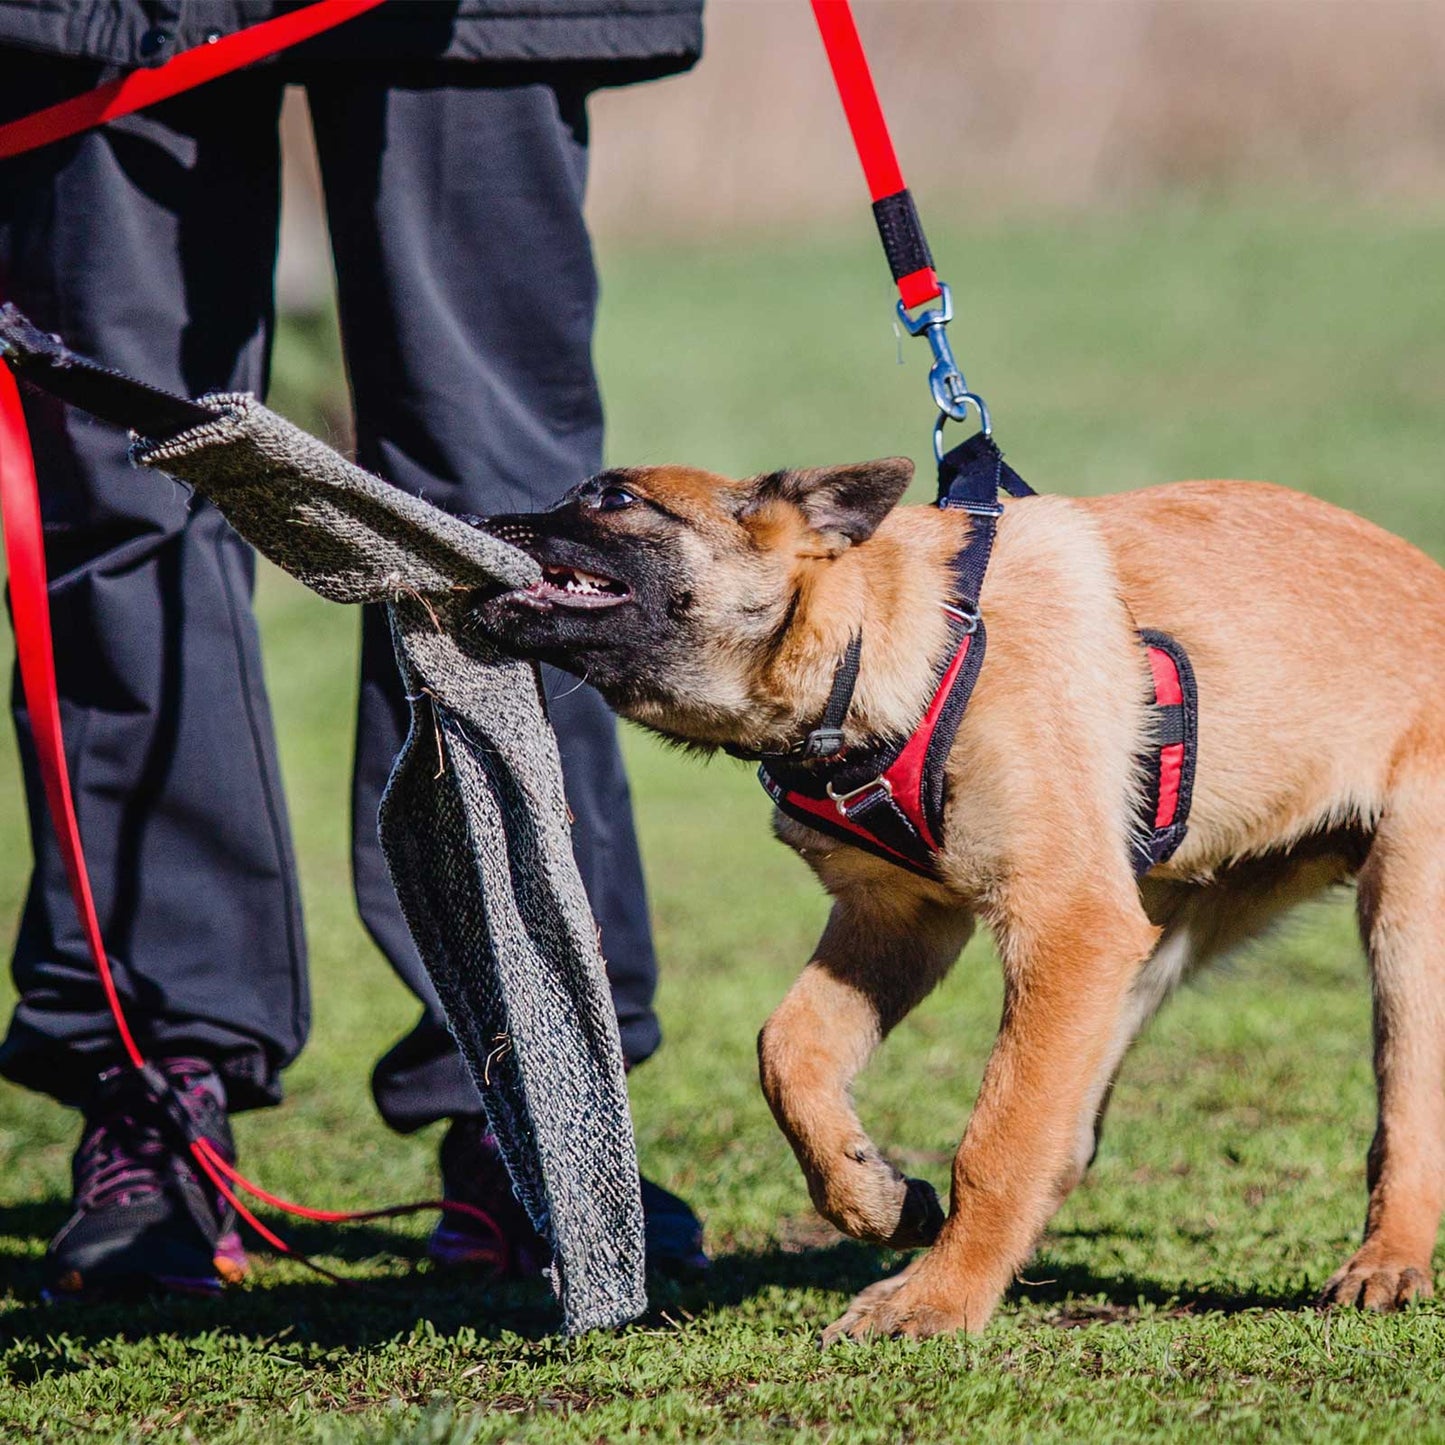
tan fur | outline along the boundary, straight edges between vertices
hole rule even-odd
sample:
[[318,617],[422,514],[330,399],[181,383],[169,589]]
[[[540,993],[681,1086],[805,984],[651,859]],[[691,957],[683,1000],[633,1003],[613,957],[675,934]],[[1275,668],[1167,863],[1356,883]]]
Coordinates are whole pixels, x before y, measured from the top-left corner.
[[[813,866],[835,903],[816,954],[760,1035],[762,1086],[823,1214],[859,1239],[933,1247],[900,1275],[864,1291],[825,1337],[981,1329],[1061,1200],[1087,1168],[1114,1075],[1130,1043],[1181,977],[1251,937],[1294,903],[1358,873],[1361,921],[1374,984],[1380,1120],[1370,1157],[1365,1243],[1326,1286],[1326,1302],[1388,1308],[1431,1290],[1431,1257],[1445,1192],[1445,675],[1445,571],[1417,550],[1358,517],[1281,487],[1201,481],[1084,501],[1048,496],[1007,503],[981,604],[988,630],[987,657],[951,757],[941,881],[923,880],[780,816],[776,831]],[[748,505],[749,485],[675,468],[627,474],[640,491],[687,521],[693,566],[715,607],[687,700],[650,700],[627,709],[644,721],[702,744],[786,745],[817,719],[848,637],[861,626],[865,645],[849,737],[910,728],[924,709],[947,637],[939,607],[967,521],[926,507],[893,511],[861,545],[816,530],[785,500]],[[978,919],[995,933],[1005,977],[1005,1013],[955,1165],[946,1221],[920,1182],[904,1180],[867,1137],[851,1103],[851,1084],[881,1040],[950,968]],[[1166,630],[1186,646],[1199,681],[1198,766],[1186,842],[1141,884],[1132,876],[1127,845],[1147,728],[1147,665],[1136,627]]]

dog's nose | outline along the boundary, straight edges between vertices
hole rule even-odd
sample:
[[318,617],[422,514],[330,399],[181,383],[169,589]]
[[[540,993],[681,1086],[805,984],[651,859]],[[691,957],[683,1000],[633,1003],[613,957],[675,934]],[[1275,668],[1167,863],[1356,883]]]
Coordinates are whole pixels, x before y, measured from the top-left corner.
[[524,549],[534,542],[536,537],[535,529],[524,519],[514,516],[503,515],[495,517],[477,519],[476,525],[499,539]]

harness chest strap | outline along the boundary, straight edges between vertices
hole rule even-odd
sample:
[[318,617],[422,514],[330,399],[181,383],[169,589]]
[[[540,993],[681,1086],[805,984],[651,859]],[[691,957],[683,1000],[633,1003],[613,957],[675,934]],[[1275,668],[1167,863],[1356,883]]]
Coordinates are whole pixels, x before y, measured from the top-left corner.
[[[968,510],[974,522],[968,542],[953,562],[956,602],[944,603],[954,637],[934,693],[916,729],[900,742],[823,753],[806,745],[795,753],[764,757],[758,778],[779,810],[802,823],[923,876],[936,877],[943,826],[947,761],[984,659],[987,639],[978,604],[1000,514],[999,490],[1021,497],[1033,494],[986,434],[978,433],[946,456],[940,467],[940,508]],[[1197,699],[1193,674],[1183,648],[1165,633],[1141,631],[1149,662],[1154,713],[1150,751],[1141,761],[1146,786],[1130,860],[1140,876],[1170,856],[1184,839],[1191,796],[1197,731]],[[825,717],[829,735],[839,735],[856,674],[859,637],[849,648],[847,688],[836,679]]]
[[933,876],[942,833],[946,763],[985,656],[987,637],[978,606],[1002,508],[997,496],[1003,490],[1016,497],[1032,496],[1032,489],[1009,467],[991,437],[978,432],[945,456],[940,463],[938,507],[969,512],[972,522],[968,540],[953,561],[953,599],[944,604],[953,641],[933,696],[917,728],[903,740],[849,749],[817,761],[786,754],[765,757],[759,770],[759,779],[779,809],[811,826],[925,876]]
[[[807,779],[794,779],[791,786],[775,777],[769,762],[759,767],[759,779],[779,809],[800,821],[911,870],[931,876],[941,834],[941,787],[936,807],[930,807],[930,784],[942,782],[941,760],[947,757],[982,661],[985,640],[980,626],[969,626],[956,643],[939,684],[921,722],[888,763],[871,750],[848,758],[874,776],[844,791],[833,779],[824,780],[822,796],[816,796]],[[945,608],[960,626],[966,615],[951,607]]]

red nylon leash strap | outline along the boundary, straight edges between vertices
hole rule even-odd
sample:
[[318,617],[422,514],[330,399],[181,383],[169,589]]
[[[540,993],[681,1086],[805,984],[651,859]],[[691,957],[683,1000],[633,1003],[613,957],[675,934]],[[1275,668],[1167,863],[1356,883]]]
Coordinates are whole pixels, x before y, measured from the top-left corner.
[[[129,1026],[103,941],[84,855],[64,748],[56,677],[42,523],[34,464],[17,384],[9,368],[0,363],[0,509],[18,662],[44,794],[88,948],[127,1058],[158,1094],[169,1090],[164,1078],[147,1062]],[[241,1217],[265,1242],[333,1279],[337,1277],[297,1251],[261,1221],[234,1192],[233,1184],[272,1206],[300,1218],[327,1223],[363,1222],[435,1209],[468,1215],[496,1238],[498,1265],[505,1264],[505,1240],[499,1227],[483,1209],[457,1201],[428,1200],[370,1210],[323,1210],[301,1205],[271,1193],[244,1176],[216,1151],[209,1140],[186,1131],[189,1150],[198,1168]],[[175,1121],[184,1131],[188,1121],[182,1116]]]
[[[87,868],[64,749],[37,478],[18,386],[9,368],[0,363],[0,507],[18,663],[47,810],[54,827],[82,931],[125,1055],[163,1105],[174,1102],[167,1080],[145,1058],[128,1023],[104,944]],[[183,53],[153,71],[137,72],[0,127],[0,159],[10,158],[167,99],[295,45],[379,5],[383,0],[316,0],[312,5]],[[429,1200],[362,1211],[314,1209],[277,1196],[241,1175],[204,1137],[196,1137],[182,1109],[171,1107],[166,1112],[185,1135],[192,1160],[220,1194],[265,1242],[332,1279],[338,1278],[294,1249],[262,1222],[235,1193],[233,1185],[272,1206],[300,1218],[329,1223],[360,1222],[436,1209],[470,1216],[496,1239],[498,1265],[506,1263],[506,1241],[495,1221],[481,1208],[457,1201]]]
[[138,1069],[145,1061],[125,1019],[108,964],[81,843],[63,747],[37,480],[17,384],[8,367],[0,365],[0,500],[18,666],[29,713],[35,750],[49,814],[55,827],[69,884],[89,951],[97,965],[105,995],[128,1059]]
[[[37,479],[18,388],[9,368],[0,364],[0,508],[19,671],[31,725],[32,738],[47,805],[86,942],[124,1051],[132,1066],[143,1073],[149,1068],[128,1024],[105,949],[83,851],[63,743]],[[289,1248],[241,1207],[238,1212],[282,1250]],[[225,1182],[191,1144],[196,1161],[219,1188]]]
[[297,45],[378,6],[384,0],[313,0],[312,4],[182,52],[158,67],[133,71],[89,91],[0,126],[0,160],[25,153],[150,106]]
[[849,0],[812,0],[812,7],[872,199],[875,220],[904,308],[913,309],[941,295],[940,283],[913,199],[904,182]]

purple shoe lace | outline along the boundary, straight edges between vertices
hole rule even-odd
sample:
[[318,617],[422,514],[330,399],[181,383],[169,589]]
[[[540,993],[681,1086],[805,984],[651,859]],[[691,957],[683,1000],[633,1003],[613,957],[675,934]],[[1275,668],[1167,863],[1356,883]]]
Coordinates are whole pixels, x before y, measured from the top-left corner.
[[[236,1152],[227,1117],[224,1086],[212,1067],[204,1060],[181,1057],[162,1060],[161,1066],[204,1136],[227,1162],[235,1164]],[[247,1272],[249,1265],[232,1206],[205,1176],[198,1174],[188,1156],[176,1156],[176,1167],[199,1185],[209,1199],[218,1222],[219,1231],[214,1249],[214,1263],[221,1278],[228,1283],[238,1282]]]
[[[169,1179],[178,1177],[188,1186],[200,1188],[219,1223],[213,1261],[220,1278],[232,1283],[246,1274],[248,1262],[231,1206],[165,1136],[155,1105],[130,1066],[117,1066],[100,1074],[94,1105],[87,1112],[87,1125],[73,1161],[73,1200],[77,1211],[91,1212],[132,1204],[163,1192]],[[235,1153],[226,1118],[223,1085],[207,1062],[193,1058],[163,1059],[160,1065],[193,1121],[226,1159],[234,1161]]]
[[[143,1097],[138,1090],[126,1092],[135,1094],[135,1103],[91,1117],[75,1156],[73,1165],[74,1201],[79,1209],[94,1210],[134,1201],[162,1190],[170,1153],[163,1140],[158,1124],[143,1113]],[[100,1078],[101,1098],[123,1091],[122,1076],[132,1072],[124,1066],[105,1071]]]

